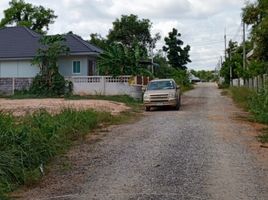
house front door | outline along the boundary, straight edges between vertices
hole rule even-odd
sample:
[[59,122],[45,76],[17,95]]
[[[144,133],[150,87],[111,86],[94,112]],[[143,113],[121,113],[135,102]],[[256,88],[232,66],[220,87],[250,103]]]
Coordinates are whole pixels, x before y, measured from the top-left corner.
[[94,64],[92,60],[88,60],[88,76],[93,76],[94,74]]

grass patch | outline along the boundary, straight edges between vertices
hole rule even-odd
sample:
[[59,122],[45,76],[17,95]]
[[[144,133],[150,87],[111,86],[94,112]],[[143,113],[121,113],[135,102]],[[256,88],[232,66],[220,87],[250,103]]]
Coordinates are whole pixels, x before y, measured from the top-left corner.
[[222,84],[218,83],[218,88],[221,89],[228,89],[229,87],[229,85],[225,83]]
[[76,111],[69,109],[64,109],[60,114],[52,115],[45,111],[39,111],[33,114],[22,117],[15,117],[9,114],[3,113],[0,112],[0,200],[4,199],[4,195],[12,191],[18,186],[23,184],[28,185],[34,184],[39,180],[42,175],[40,168],[41,165],[45,165],[54,157],[65,152],[69,149],[73,142],[89,133],[91,130],[103,125],[115,124],[125,122],[129,118],[130,114],[124,113],[118,116],[113,116],[109,113],[103,112],[98,112],[91,110]]
[[[72,95],[70,96],[66,96],[65,99],[70,100],[104,100],[118,102],[123,103],[130,107],[131,107],[133,113],[134,112],[139,113],[142,109],[142,100],[135,99],[127,95],[106,96],[100,95],[92,95],[82,96],[76,95]],[[124,116],[124,114],[129,115],[128,111],[127,113],[125,113],[123,111],[122,116]]]
[[263,91],[256,92],[252,90],[245,87],[231,87],[228,92],[233,99],[235,103],[236,103],[242,108],[247,111],[250,111],[252,115],[254,120],[261,123],[268,124],[268,91],[265,89],[261,90]]
[[251,99],[255,94],[255,92],[245,87],[231,87],[227,93],[230,94],[236,104],[237,104],[242,108],[245,110],[249,110],[250,108],[250,103]]
[[187,85],[183,85],[181,86],[181,90],[183,93],[191,90],[194,89],[194,85],[193,84],[189,84]]
[[[259,123],[268,124],[268,89],[266,88],[258,92],[256,92],[250,89],[243,87],[232,87],[227,90],[223,90],[222,93],[223,95],[227,95],[231,96],[234,101],[238,106],[251,113],[249,120],[254,121]],[[258,140],[263,143],[267,143],[268,141],[268,131],[266,128],[260,136],[258,136]]]
[[261,135],[257,137],[260,142],[263,143],[268,143],[268,129],[264,129],[262,134]]
[[59,98],[64,96],[54,96],[42,95],[38,95],[30,93],[28,90],[23,90],[21,91],[15,91],[13,95],[0,95],[0,98],[15,99],[36,99],[53,98]]

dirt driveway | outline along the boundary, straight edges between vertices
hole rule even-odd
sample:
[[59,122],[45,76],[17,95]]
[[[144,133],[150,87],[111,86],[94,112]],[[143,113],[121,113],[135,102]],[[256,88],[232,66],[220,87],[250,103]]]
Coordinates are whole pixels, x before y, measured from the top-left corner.
[[26,200],[136,200],[244,200],[268,200],[268,170],[267,149],[261,149],[254,136],[256,132],[255,128],[246,122],[236,119],[242,111],[235,107],[230,99],[221,95],[215,84],[199,84],[196,89],[186,93],[183,97],[181,111],[157,110],[146,113],[144,118],[134,123],[109,128],[109,132],[99,133],[107,135],[93,145],[91,139],[86,139],[79,145],[73,148],[66,156],[65,163],[57,159],[49,174],[43,179],[39,185],[18,194],[19,199]]
[[43,109],[44,109],[51,113],[56,113],[60,111],[64,108],[81,109],[93,109],[99,111],[103,111],[110,112],[115,115],[121,112],[125,111],[129,109],[125,104],[121,103],[103,100],[76,100],[54,99],[28,99],[16,100],[4,99],[0,99],[0,110],[4,111],[5,112],[10,112],[17,116],[23,115],[27,113],[31,113],[38,110]]

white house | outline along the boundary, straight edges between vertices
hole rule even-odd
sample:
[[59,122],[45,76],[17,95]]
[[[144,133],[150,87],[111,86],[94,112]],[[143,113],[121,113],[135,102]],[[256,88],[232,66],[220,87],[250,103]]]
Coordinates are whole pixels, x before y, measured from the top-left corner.
[[[134,86],[129,84],[130,76],[119,77],[103,76],[98,76],[98,69],[96,64],[96,60],[102,50],[79,37],[79,36],[70,33],[70,34],[63,35],[66,39],[65,43],[70,49],[68,55],[62,56],[58,59],[59,72],[67,79],[73,82],[74,88],[74,94],[93,95],[97,94],[106,95],[129,95],[137,98],[141,98],[141,86]],[[34,77],[39,73],[39,67],[32,64],[32,60],[41,46],[40,42],[41,35],[25,27],[8,27],[0,29],[0,93],[11,94],[16,90],[28,89],[30,86]]]
[[[31,62],[35,55],[37,51],[41,46],[39,42],[41,35],[25,27],[8,27],[0,29],[0,77],[34,77],[39,71],[38,66],[33,66]],[[97,75],[96,60],[97,56],[101,53],[101,49],[98,48],[84,40],[80,37],[72,33],[64,35],[66,42],[66,46],[68,46],[70,50],[69,54],[66,56],[62,56],[59,60],[59,70],[62,75],[66,77],[75,76],[88,76]]]

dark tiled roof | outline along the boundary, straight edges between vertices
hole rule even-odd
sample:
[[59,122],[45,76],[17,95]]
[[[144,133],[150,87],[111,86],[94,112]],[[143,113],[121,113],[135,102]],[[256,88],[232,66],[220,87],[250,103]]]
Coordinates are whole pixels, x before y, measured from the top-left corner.
[[93,45],[88,42],[84,40],[80,37],[76,35],[72,34],[68,34],[65,36],[66,40],[66,45],[70,48],[70,52],[73,53],[75,53],[90,52],[88,51],[92,52],[101,53],[102,51],[102,50]]
[[[0,59],[24,58],[30,58],[34,57],[38,49],[42,45],[40,45],[39,41],[42,36],[39,34],[25,27],[8,27],[0,29]],[[66,44],[70,49],[69,55],[76,54],[85,54],[100,53],[102,50],[87,42],[78,36],[73,34],[65,35],[66,40]]]

